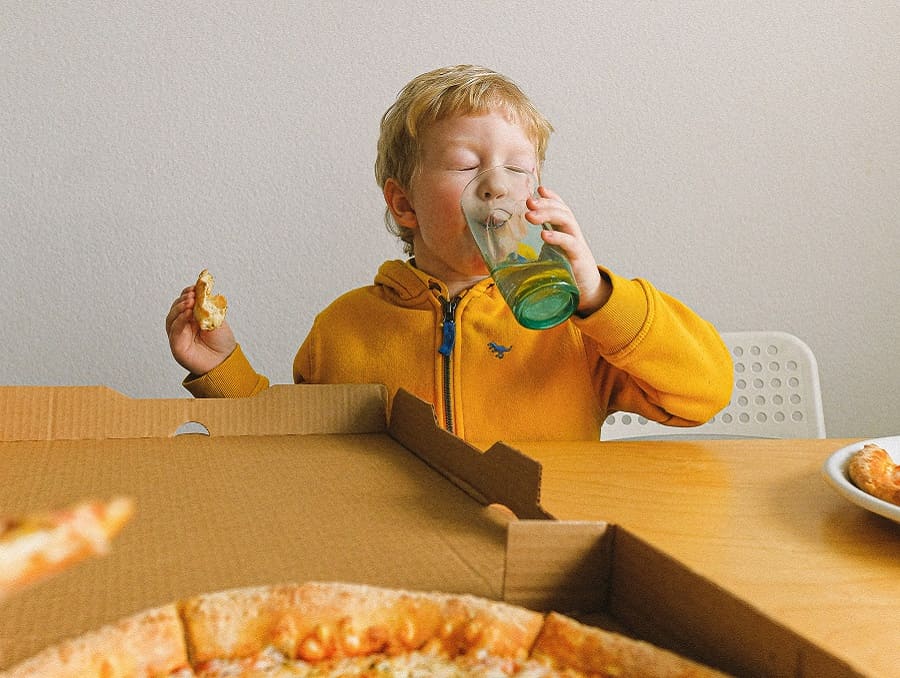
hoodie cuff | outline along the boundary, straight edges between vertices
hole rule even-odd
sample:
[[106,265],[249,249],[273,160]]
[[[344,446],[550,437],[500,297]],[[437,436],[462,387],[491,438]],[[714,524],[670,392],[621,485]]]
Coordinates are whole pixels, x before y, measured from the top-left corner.
[[198,398],[211,397],[245,397],[253,395],[268,387],[269,383],[267,378],[255,372],[251,365],[243,353],[241,348],[238,344],[233,352],[219,365],[203,375],[188,375],[183,382],[183,386],[193,395]]
[[644,282],[639,279],[632,280],[619,276],[600,266],[600,273],[612,284],[612,292],[608,300],[599,310],[584,318],[573,318],[581,331],[595,342],[603,354],[608,355],[620,352],[641,336],[646,330],[651,314],[650,296]]

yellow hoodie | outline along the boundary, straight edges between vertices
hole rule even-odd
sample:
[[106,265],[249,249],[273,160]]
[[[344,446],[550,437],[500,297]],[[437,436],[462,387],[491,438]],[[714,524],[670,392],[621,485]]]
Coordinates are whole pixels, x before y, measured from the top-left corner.
[[[602,422],[611,411],[626,410],[669,425],[690,426],[706,422],[729,402],[733,376],[730,354],[713,326],[675,299],[660,292],[644,280],[629,280],[603,270],[613,286],[612,296],[603,308],[586,318],[575,317],[549,330],[530,330],[518,325],[490,277],[450,301],[444,284],[406,262],[389,261],[382,265],[372,285],[347,292],[319,314],[294,360],[293,371],[296,383],[385,383],[390,397],[401,387],[433,405],[439,422],[458,436],[471,441],[597,439]],[[246,397],[268,387],[268,380],[255,372],[239,347],[221,365],[205,375],[188,377],[184,384],[196,397]]]

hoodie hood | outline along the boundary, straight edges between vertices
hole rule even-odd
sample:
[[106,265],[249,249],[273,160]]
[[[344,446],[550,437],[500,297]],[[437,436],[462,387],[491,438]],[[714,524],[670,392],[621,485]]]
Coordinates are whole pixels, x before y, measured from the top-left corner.
[[[383,295],[397,305],[408,307],[418,307],[435,303],[437,293],[446,298],[448,294],[447,286],[439,279],[418,269],[410,261],[388,260],[381,265],[374,279],[374,284],[381,289]],[[470,289],[483,293],[489,288],[493,286],[493,280],[489,276]]]

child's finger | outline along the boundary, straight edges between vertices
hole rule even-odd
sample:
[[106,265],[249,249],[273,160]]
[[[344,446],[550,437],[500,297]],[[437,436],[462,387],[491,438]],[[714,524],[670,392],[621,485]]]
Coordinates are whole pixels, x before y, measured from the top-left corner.
[[545,186],[542,185],[538,187],[538,194],[542,197],[550,199],[557,200],[561,201],[561,197],[553,191]]

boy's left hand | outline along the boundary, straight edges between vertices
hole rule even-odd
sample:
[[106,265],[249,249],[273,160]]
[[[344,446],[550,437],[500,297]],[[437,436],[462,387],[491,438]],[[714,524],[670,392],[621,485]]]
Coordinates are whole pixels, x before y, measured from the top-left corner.
[[577,313],[582,316],[590,315],[604,305],[612,292],[611,285],[599,272],[596,260],[572,211],[557,194],[542,185],[538,189],[538,198],[530,197],[527,203],[529,211],[526,216],[530,222],[538,224],[543,223],[550,223],[555,229],[542,231],[543,240],[547,243],[559,247],[569,260],[580,295],[580,299]]

